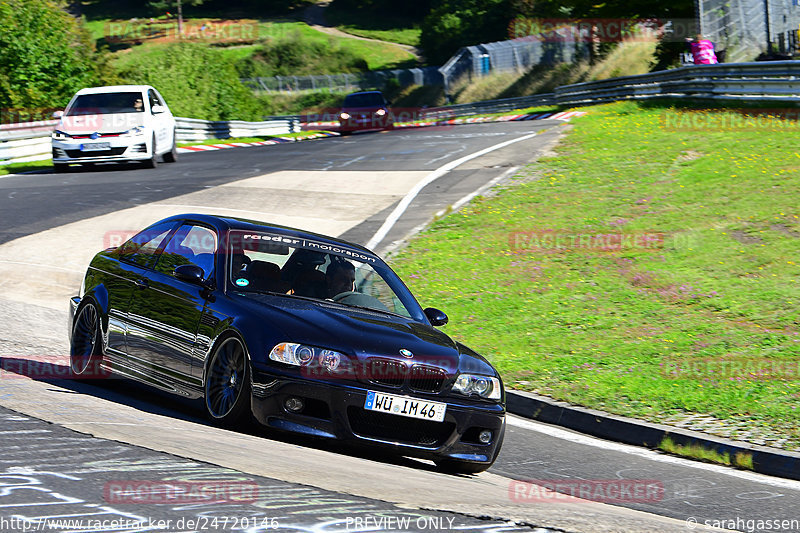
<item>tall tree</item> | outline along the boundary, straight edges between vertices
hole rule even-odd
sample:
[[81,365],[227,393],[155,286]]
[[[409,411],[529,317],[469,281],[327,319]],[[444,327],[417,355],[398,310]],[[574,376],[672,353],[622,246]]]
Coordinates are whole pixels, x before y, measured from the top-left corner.
[[511,0],[441,0],[432,10],[423,22],[420,43],[430,61],[434,63],[442,63],[463,46],[507,39],[509,23],[513,17],[511,9]]
[[0,5],[0,107],[20,109],[65,105],[73,93],[78,89],[95,84],[98,80],[94,43],[83,23],[66,12],[66,3],[60,0],[4,0]]
[[151,9],[158,11],[167,11],[175,8],[178,19],[178,34],[183,35],[183,14],[182,10],[184,5],[196,6],[202,4],[205,0],[151,0],[148,4]]

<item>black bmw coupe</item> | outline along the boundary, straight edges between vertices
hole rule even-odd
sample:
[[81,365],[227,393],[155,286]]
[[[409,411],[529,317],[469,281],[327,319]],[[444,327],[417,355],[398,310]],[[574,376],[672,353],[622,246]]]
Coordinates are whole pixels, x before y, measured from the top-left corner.
[[71,370],[79,379],[110,371],[189,398],[203,398],[210,417],[225,425],[246,421],[251,416],[271,428],[382,448],[401,455],[432,459],[444,472],[475,473],[488,469],[499,454],[505,430],[505,393],[498,373],[483,357],[434,328],[446,324],[448,316],[434,308],[423,309],[388,265],[367,248],[334,238],[260,222],[216,216],[189,214],[167,218],[149,226],[120,246],[97,253],[87,270],[79,295],[70,299]]

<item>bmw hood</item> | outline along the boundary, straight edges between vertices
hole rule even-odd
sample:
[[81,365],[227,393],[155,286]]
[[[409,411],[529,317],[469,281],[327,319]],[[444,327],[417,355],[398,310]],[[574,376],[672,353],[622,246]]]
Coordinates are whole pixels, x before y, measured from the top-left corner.
[[356,358],[358,363],[363,363],[372,358],[392,359],[410,364],[423,364],[443,369],[449,374],[455,374],[459,367],[459,346],[450,337],[431,326],[400,316],[327,302],[280,298],[280,305],[271,304],[271,296],[256,299],[246,298],[252,301],[258,301],[264,312],[264,318],[283,333],[286,341],[335,350]]

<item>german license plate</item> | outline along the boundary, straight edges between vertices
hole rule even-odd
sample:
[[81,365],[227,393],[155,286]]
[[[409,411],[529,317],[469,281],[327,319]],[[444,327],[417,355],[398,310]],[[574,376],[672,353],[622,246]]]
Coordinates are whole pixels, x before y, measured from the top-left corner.
[[444,403],[428,401],[416,398],[386,394],[373,391],[368,391],[364,408],[367,410],[375,411],[418,419],[440,422],[444,420],[447,405]]
[[85,143],[80,146],[81,151],[96,151],[107,150],[111,148],[110,143]]

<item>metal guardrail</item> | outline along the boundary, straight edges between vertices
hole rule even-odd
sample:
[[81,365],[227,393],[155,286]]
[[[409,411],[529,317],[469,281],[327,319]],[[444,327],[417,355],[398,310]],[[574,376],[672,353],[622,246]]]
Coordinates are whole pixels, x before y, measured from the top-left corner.
[[285,117],[272,117],[268,120],[259,122],[231,121],[209,121],[176,117],[176,136],[179,142],[198,141],[209,139],[221,139],[235,137],[249,137],[279,135],[300,131],[300,122],[298,117],[292,116]]
[[581,105],[629,99],[672,98],[717,99],[776,102],[800,102],[800,61],[778,61],[774,62],[761,62],[692,66],[652,73],[557,87],[553,93],[556,103],[564,105]]
[[692,99],[714,99],[784,103],[800,103],[800,61],[776,61],[692,66],[646,74],[576,84],[557,87],[553,93],[473,103],[425,110],[423,116],[438,119],[450,118],[482,113],[496,113],[529,107],[547,105],[586,105],[623,100],[641,100],[657,98]]
[[438,120],[461,117],[479,114],[484,114],[499,113],[538,106],[554,105],[557,103],[553,94],[547,94],[494,100],[426,109],[422,110],[421,115],[424,119]]
[[[419,113],[423,120],[439,120],[479,114],[499,113],[536,106],[551,105],[584,105],[623,100],[640,100],[657,98],[720,99],[756,102],[785,103],[800,103],[800,61],[777,61],[748,63],[693,66],[652,73],[557,87],[553,93],[456,105],[446,107],[422,109]],[[227,121],[205,121],[196,119],[176,118],[178,141],[193,141],[218,138],[276,135],[299,131],[302,122],[298,116],[271,117],[261,122]],[[0,125],[0,165],[11,162],[31,161],[50,158],[50,132],[57,122],[46,121],[37,123]]]
[[[297,116],[285,117],[268,117],[268,120],[257,122],[233,121],[208,121],[196,119],[176,117],[176,138],[180,142],[202,141],[208,139],[222,139],[234,137],[253,137],[285,134],[300,131],[300,121]],[[0,165],[18,162],[26,162],[51,159],[51,133],[58,123],[56,120],[27,123],[0,125]]]

